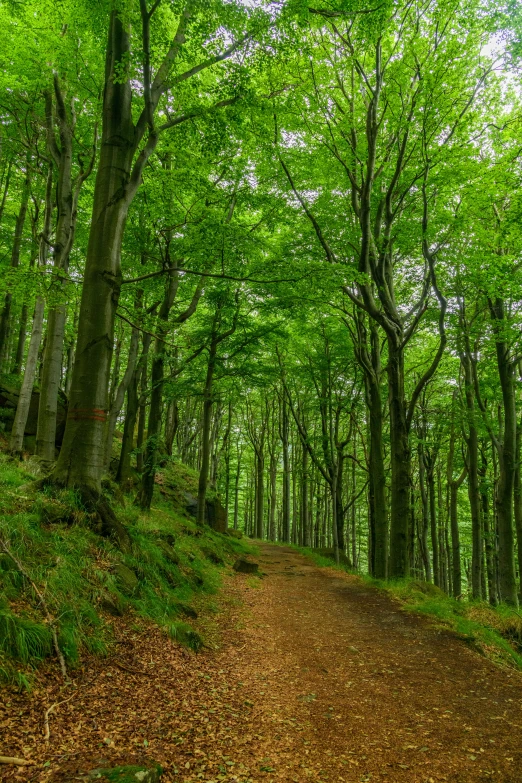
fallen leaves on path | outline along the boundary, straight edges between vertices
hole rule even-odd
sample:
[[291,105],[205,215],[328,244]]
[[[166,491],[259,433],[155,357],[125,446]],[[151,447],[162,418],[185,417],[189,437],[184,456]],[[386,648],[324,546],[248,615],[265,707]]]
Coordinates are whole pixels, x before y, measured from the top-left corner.
[[[236,575],[227,578],[225,609],[207,629],[211,648],[198,655],[180,648],[154,626],[139,630],[123,619],[113,620],[118,652],[109,660],[89,659],[75,675],[74,688],[62,684],[51,666],[39,674],[35,690],[30,695],[11,692],[0,708],[1,753],[37,762],[34,767],[0,767],[0,780],[63,783],[94,767],[157,761],[165,768],[164,780],[186,783],[228,781],[243,783],[270,781],[353,783],[429,783],[522,782],[521,732],[511,726],[522,723],[522,679],[518,673],[498,669],[450,635],[419,618],[402,613],[390,599],[350,576],[312,566],[293,550],[263,544],[260,553],[264,579]],[[44,741],[44,714],[52,704],[60,703],[49,716],[49,742]]]

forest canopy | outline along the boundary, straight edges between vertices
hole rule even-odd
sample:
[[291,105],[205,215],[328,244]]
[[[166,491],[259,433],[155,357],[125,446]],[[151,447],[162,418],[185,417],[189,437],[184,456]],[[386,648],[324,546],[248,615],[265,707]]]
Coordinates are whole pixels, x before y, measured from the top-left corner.
[[[159,466],[175,459],[198,471],[197,522],[205,525],[208,493],[219,494],[228,525],[252,536],[325,550],[379,579],[411,577],[433,582],[452,596],[518,604],[522,569],[521,392],[522,207],[521,7],[510,0],[308,0],[154,0],[2,0],[0,132],[0,395],[16,397],[16,414],[3,425],[13,455],[37,454],[50,485],[75,488],[98,515],[99,531],[128,547],[128,534],[103,496],[102,483],[110,476],[146,511],[151,507]],[[31,407],[37,408],[34,434],[28,429]]]

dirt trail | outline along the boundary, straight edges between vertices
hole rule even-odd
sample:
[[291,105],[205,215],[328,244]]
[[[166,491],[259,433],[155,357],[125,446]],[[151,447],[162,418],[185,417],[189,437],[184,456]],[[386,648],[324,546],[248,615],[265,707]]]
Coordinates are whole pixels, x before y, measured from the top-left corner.
[[286,781],[296,783],[433,783],[522,782],[522,675],[499,669],[447,632],[441,631],[425,620],[402,612],[392,600],[353,577],[331,569],[319,569],[290,548],[261,543],[258,556],[265,577],[229,576],[225,596],[227,607],[208,629],[210,641],[220,639],[219,647],[195,654],[172,644],[158,628],[140,629],[119,618],[113,625],[118,650],[107,661],[93,656],[75,674],[74,696],[52,713],[50,743],[43,742],[42,717],[46,708],[70,696],[71,686],[64,690],[53,662],[41,673],[32,695],[10,693],[0,706],[0,753],[34,759],[38,766],[19,769],[0,767],[0,780],[63,783],[84,780],[84,773],[93,767],[153,760],[163,763],[165,783]]
[[516,673],[499,669],[450,634],[442,632],[423,619],[403,613],[386,595],[364,586],[357,578],[314,566],[290,548],[264,544],[260,548],[262,566],[267,575],[260,590],[250,590],[246,600],[252,618],[245,630],[248,653],[238,660],[238,672],[252,688],[255,677],[265,703],[260,721],[267,740],[267,753],[272,756],[276,780],[378,781],[418,783],[496,780],[502,783],[522,782],[522,677]]

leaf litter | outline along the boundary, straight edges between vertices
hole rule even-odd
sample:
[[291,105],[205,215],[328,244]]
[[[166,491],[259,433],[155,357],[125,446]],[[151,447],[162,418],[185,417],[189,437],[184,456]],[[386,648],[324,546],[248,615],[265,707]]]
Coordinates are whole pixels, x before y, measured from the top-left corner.
[[[397,611],[396,605],[385,595],[338,571],[318,568],[290,548],[264,544],[259,546],[266,578],[254,586],[247,576],[227,577],[220,614],[204,621],[207,648],[196,654],[174,643],[158,628],[146,623],[131,626],[125,618],[112,619],[117,652],[107,659],[88,657],[73,675],[73,685],[64,686],[55,667],[48,665],[37,674],[33,692],[25,694],[6,689],[0,710],[1,754],[36,762],[33,767],[0,766],[0,780],[66,783],[95,767],[158,762],[165,768],[162,780],[186,783],[229,781],[252,783],[260,781],[355,783],[382,781],[389,783],[474,783],[493,779],[501,783],[521,783],[522,755],[520,734],[512,728],[522,721],[522,677],[516,672],[502,670],[423,618],[402,614],[392,627],[385,620]],[[286,566],[300,569],[290,582],[279,568],[283,558]],[[49,740],[44,737],[44,714],[54,703],[60,703],[49,716]]]

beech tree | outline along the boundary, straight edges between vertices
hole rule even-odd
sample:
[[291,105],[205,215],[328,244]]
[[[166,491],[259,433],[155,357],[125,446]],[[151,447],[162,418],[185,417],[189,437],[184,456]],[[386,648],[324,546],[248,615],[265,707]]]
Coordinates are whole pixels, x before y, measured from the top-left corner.
[[182,463],[195,482],[186,506],[200,525],[217,522],[252,536],[315,548],[346,566],[381,579],[413,577],[433,583],[455,597],[518,604],[522,566],[521,355],[520,111],[516,9],[478,0],[435,0],[431,3],[330,0],[321,3],[224,0],[104,0],[54,3],[26,0],[0,6],[3,27],[0,172],[0,387],[2,420],[11,451],[23,459],[35,451],[50,492],[66,487],[78,490],[97,530],[125,550],[131,541],[107,494],[115,483],[146,514],[167,469]]

